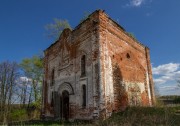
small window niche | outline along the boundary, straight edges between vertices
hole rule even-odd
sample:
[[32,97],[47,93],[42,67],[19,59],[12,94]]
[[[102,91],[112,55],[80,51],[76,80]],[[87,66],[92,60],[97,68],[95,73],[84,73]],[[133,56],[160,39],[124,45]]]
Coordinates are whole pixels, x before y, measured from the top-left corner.
[[86,56],[84,54],[81,58],[81,76],[85,76],[86,74]]
[[55,70],[53,69],[51,73],[51,86],[54,86],[54,78]]
[[82,107],[85,108],[86,106],[86,85],[82,85]]
[[127,59],[130,59],[131,58],[129,53],[126,54]]
[[54,105],[54,93],[52,91],[51,96],[51,106],[53,109]]

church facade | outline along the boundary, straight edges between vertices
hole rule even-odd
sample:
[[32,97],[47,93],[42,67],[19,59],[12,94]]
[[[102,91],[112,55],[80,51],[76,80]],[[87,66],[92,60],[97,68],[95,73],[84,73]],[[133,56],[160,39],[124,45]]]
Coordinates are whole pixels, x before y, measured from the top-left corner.
[[43,108],[42,113],[47,117],[69,120],[81,119],[85,120],[89,120],[97,118],[108,118],[113,113],[124,109],[128,106],[151,106],[155,104],[154,89],[150,59],[149,48],[139,42],[125,31],[124,28],[111,19],[103,10],[98,10],[91,14],[88,18],[78,25],[74,30],[66,29],[63,31],[58,40],[44,51],[45,56],[44,59],[44,71],[45,73],[43,87]]

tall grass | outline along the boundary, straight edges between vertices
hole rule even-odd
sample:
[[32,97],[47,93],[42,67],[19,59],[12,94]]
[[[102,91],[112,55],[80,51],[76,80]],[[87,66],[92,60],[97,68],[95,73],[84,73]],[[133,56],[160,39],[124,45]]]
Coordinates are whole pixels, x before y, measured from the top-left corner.
[[108,119],[104,121],[96,123],[97,126],[134,126],[153,126],[157,125],[168,126],[179,126],[180,124],[180,115],[176,115],[175,112],[178,110],[180,110],[180,107],[130,107],[132,108],[127,108],[126,111],[117,113],[115,113]]
[[[66,126],[109,126],[180,126],[180,115],[177,115],[176,113],[179,109],[180,111],[180,106],[178,107],[130,107],[125,110],[126,111],[114,113],[111,117],[105,120],[98,120],[93,122],[77,121],[73,122],[47,121],[38,120],[23,122],[19,122],[18,125],[35,125],[39,126],[50,125],[57,126],[55,125]],[[23,111],[19,113],[24,113]]]

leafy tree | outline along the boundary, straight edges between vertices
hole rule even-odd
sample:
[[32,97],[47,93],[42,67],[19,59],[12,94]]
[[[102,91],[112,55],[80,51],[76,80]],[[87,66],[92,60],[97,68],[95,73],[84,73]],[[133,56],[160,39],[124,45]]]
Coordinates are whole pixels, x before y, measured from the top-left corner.
[[3,117],[3,123],[5,124],[7,123],[9,114],[11,110],[11,105],[13,102],[13,97],[15,93],[15,88],[17,84],[17,82],[16,81],[19,75],[18,67],[17,63],[13,62],[4,61],[6,62],[1,62],[0,65],[0,121]]
[[[54,18],[53,21],[54,22],[46,25],[45,24],[45,29],[47,33],[47,37],[52,39],[54,40],[58,40],[59,37],[64,29],[67,28],[72,29],[70,25],[67,20],[60,19]],[[81,20],[80,19],[80,23],[81,23],[88,18],[88,17],[90,13],[91,12],[84,12],[84,14]]]
[[31,85],[31,79],[30,79],[25,76],[21,76],[17,81],[18,81],[18,85],[20,86],[17,86],[17,91],[16,95],[20,97],[20,104],[23,106],[20,106],[24,108],[27,102],[29,92],[28,87],[28,85]]
[[21,63],[20,64],[21,67],[25,74],[25,76],[31,79],[31,85],[29,98],[29,102],[30,104],[32,99],[33,99],[35,103],[36,102],[41,101],[38,99],[41,99],[41,90],[43,75],[43,60],[41,56],[34,56],[31,58],[27,58],[23,59]]
[[56,40],[57,40],[62,32],[65,28],[70,28],[71,30],[71,27],[68,22],[67,20],[63,20],[55,18],[53,23],[48,24],[45,26],[46,32],[47,30],[47,35],[48,37],[53,39]]
[[81,20],[80,19],[80,23],[81,23],[89,17],[90,13],[91,12],[84,12],[84,14]]

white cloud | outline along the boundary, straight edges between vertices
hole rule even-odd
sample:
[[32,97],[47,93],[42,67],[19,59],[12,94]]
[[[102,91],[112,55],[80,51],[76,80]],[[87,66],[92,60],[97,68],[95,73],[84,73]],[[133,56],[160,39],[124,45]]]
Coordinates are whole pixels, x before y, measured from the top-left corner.
[[32,81],[32,79],[25,77],[21,77],[19,78],[20,80],[21,81],[23,82]]
[[170,86],[162,86],[158,88],[159,91],[161,95],[180,95],[180,88],[177,87],[177,85],[172,85]]
[[124,6],[122,7],[139,7],[145,4],[148,4],[152,2],[152,0],[129,0],[127,4]]
[[180,64],[176,63],[171,63],[167,64],[159,65],[158,67],[154,67],[152,70],[154,75],[165,75],[171,73],[173,73],[179,69],[180,65]]
[[180,64],[178,63],[170,63],[166,64],[163,64],[156,67],[153,67],[152,69],[154,78],[154,82],[155,84],[158,88],[161,93],[161,94],[176,95],[178,94],[178,91],[180,91],[177,86],[177,80],[180,79]]
[[162,84],[166,82],[166,81],[161,78],[156,78],[158,79],[154,79],[154,83],[157,84]]
[[29,78],[24,76],[19,77],[16,81],[16,84],[20,87],[22,87],[26,85],[29,87],[31,86],[32,81],[33,80]]
[[144,1],[145,0],[131,0],[130,3],[132,6],[136,6],[137,7],[141,5]]
[[163,87],[159,87],[159,89],[168,91],[169,90],[177,90],[178,89],[177,86],[161,86]]
[[155,77],[154,80],[155,84],[161,84],[165,83],[169,81],[173,81],[178,79],[179,77],[180,79],[180,72],[179,67],[180,69],[180,64],[176,63],[171,63],[167,64],[160,65],[157,67],[155,67],[151,70],[153,71],[153,75],[157,75],[160,77]]
[[138,7],[142,5],[146,0],[129,0],[129,4],[128,2],[125,7]]

